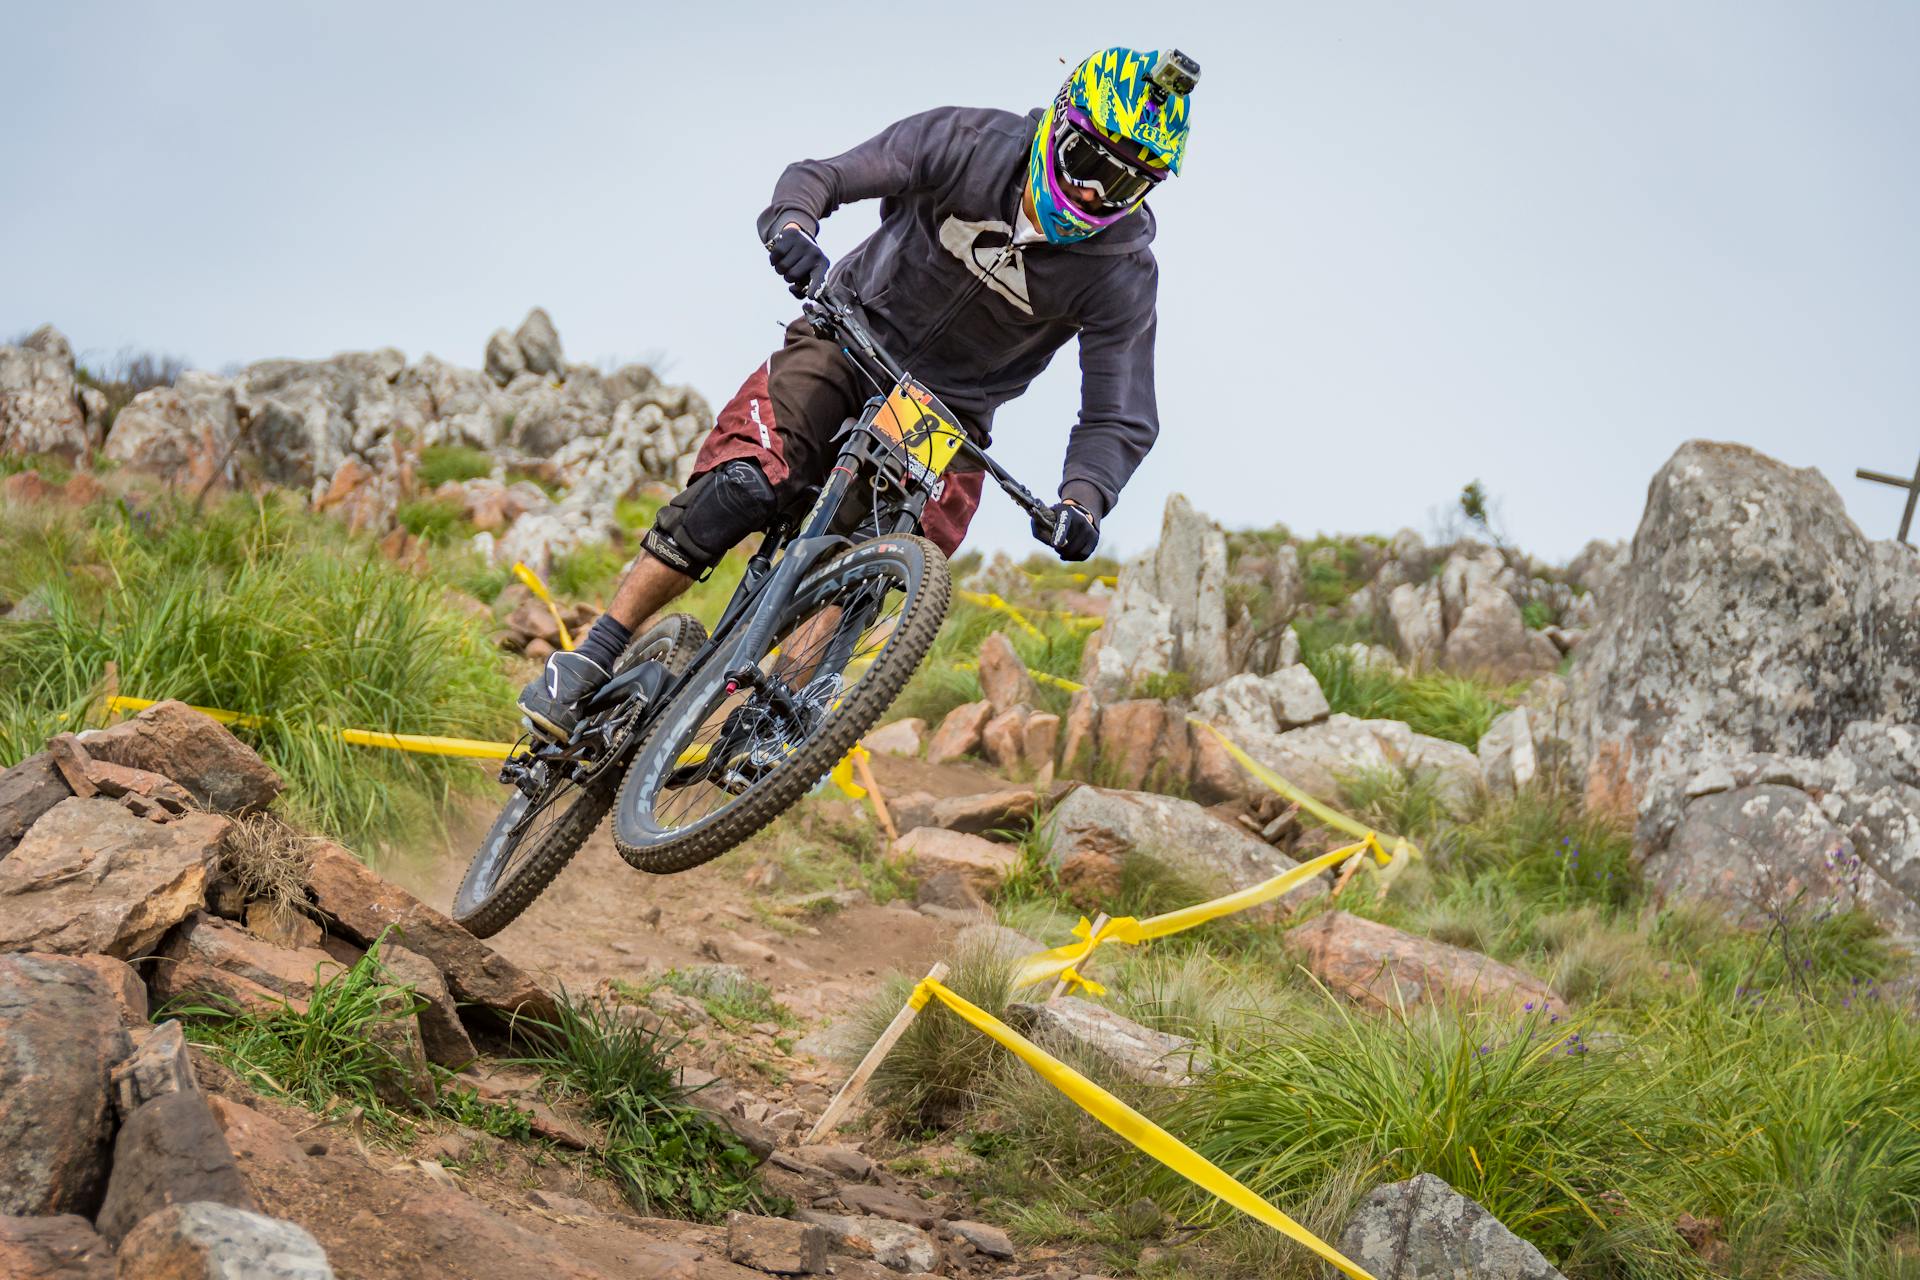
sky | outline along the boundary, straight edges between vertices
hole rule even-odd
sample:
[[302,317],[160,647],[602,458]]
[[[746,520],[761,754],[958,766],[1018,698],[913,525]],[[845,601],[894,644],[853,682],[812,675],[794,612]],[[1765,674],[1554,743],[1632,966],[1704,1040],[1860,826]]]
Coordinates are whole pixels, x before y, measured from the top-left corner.
[[[1634,531],[1652,473],[1688,438],[1730,439],[1825,473],[1870,536],[1891,537],[1905,495],[1852,478],[1855,466],[1910,474],[1920,453],[1920,5],[1907,0],[1630,0],[1584,5],[1494,0],[988,6],[879,4],[97,3],[10,5],[0,49],[0,337],[53,321],[84,354],[159,348],[204,366],[386,346],[479,366],[488,333],[546,306],[573,360],[648,359],[719,406],[776,342],[794,307],[757,244],[752,222],[789,161],[837,153],[903,116],[936,105],[1038,106],[1094,47],[1177,45],[1203,65],[1185,173],[1158,194],[1160,442],[1106,523],[1106,546],[1130,554],[1154,541],[1165,495],[1178,490],[1230,528],[1285,524],[1298,533],[1431,531],[1467,480],[1481,480],[1515,543],[1552,559]],[[1078,367],[1070,351],[997,419],[995,456],[1037,488],[1052,490],[1078,402]],[[973,530],[976,546],[1023,549],[1026,521],[990,488]],[[838,255],[877,224],[872,205],[843,209],[821,238]]]

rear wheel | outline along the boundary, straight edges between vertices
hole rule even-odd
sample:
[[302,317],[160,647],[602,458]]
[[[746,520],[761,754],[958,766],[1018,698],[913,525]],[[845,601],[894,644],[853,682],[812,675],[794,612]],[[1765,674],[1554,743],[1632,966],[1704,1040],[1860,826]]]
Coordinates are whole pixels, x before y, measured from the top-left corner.
[[[583,787],[570,776],[549,777],[530,795],[518,786],[481,844],[457,892],[451,915],[476,938],[492,936],[523,912],[573,857],[612,806],[618,774],[600,776],[590,787]],[[682,673],[707,638],[703,625],[689,614],[672,614],[632,640],[615,665],[616,675],[648,660],[660,660],[674,676]]]
[[[931,646],[949,606],[950,574],[944,555],[923,537],[898,535],[862,543],[808,574],[776,623],[769,654],[742,655],[725,646],[696,668],[657,719],[632,761],[614,813],[614,846],[632,866],[655,873],[677,872],[702,864],[744,841],[785,810],[832,769],[890,706]],[[758,687],[731,682],[727,674],[747,663],[756,667]]]

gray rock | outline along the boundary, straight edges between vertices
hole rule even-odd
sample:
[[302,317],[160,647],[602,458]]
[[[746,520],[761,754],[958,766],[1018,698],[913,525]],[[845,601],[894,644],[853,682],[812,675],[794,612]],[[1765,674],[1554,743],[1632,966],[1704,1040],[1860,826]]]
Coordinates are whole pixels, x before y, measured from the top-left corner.
[[132,1054],[113,1068],[111,1074],[117,1112],[123,1122],[145,1104],[172,1093],[197,1092],[197,1086],[181,1022],[170,1019],[149,1030]]
[[992,1225],[970,1220],[956,1220],[947,1223],[947,1229],[960,1239],[971,1245],[979,1252],[988,1257],[1001,1260],[1010,1260],[1016,1255],[1011,1240],[1005,1231]]
[[1255,733],[1276,734],[1279,728],[1270,691],[1262,677],[1244,671],[1200,693],[1193,701],[1194,714],[1233,737]]
[[1251,735],[1239,744],[1253,758],[1316,797],[1336,803],[1341,801],[1341,780],[1360,773],[1393,768],[1428,769],[1439,774],[1439,790],[1453,810],[1462,813],[1482,785],[1479,760],[1462,745],[1416,734],[1404,723],[1390,720],[1361,720],[1340,712],[1324,721],[1275,736]]
[[195,491],[216,478],[231,485],[239,478],[234,458],[242,427],[234,386],[225,380],[199,371],[182,374],[171,387],[156,387],[139,393],[116,417],[102,451],[103,456],[135,470],[144,471]]
[[1449,633],[1457,626],[1471,596],[1480,588],[1493,585],[1501,571],[1506,567],[1504,559],[1497,550],[1469,542],[1461,542],[1449,553],[1437,581],[1441,601],[1443,629]]
[[1271,697],[1275,717],[1282,731],[1317,722],[1328,717],[1330,706],[1315,676],[1306,665],[1295,663],[1281,666],[1265,678],[1264,682]]
[[78,394],[71,357],[26,347],[0,346],[0,454],[48,454],[74,463],[85,456],[89,443],[85,412]]
[[800,1221],[816,1225],[825,1231],[829,1246],[834,1252],[869,1258],[894,1271],[917,1273],[931,1272],[940,1257],[937,1245],[925,1232],[916,1227],[882,1218],[862,1215],[844,1215],[802,1210],[795,1215]]
[[1153,592],[1151,561],[1144,558],[1128,564],[1121,573],[1104,625],[1088,639],[1079,680],[1090,688],[1100,703],[1122,700],[1149,677],[1168,675],[1175,667],[1177,642],[1172,609]]
[[[1423,1173],[1410,1180],[1377,1187],[1345,1226],[1338,1244],[1343,1255],[1382,1280],[1565,1280],[1534,1246],[1518,1237],[1476,1202],[1463,1196],[1438,1177]],[[1325,1265],[1322,1274],[1336,1278],[1340,1273]]]
[[1653,479],[1631,554],[1601,619],[1582,646],[1573,674],[1576,745],[1589,772],[1589,791],[1632,797],[1641,849],[1658,850],[1680,817],[1683,784],[1707,758],[1762,752],[1820,759],[1854,721],[1920,722],[1920,690],[1913,684],[1913,594],[1912,553],[1878,552],[1846,517],[1840,497],[1817,470],[1795,470],[1742,446],[1696,441],[1683,445]]
[[1596,598],[1606,596],[1621,573],[1630,562],[1630,548],[1626,542],[1595,539],[1589,542],[1566,566],[1565,578]]
[[1189,1084],[1208,1067],[1205,1051],[1192,1039],[1147,1028],[1101,1005],[1070,995],[1044,1003],[1014,1003],[1007,1006],[1007,1019],[1042,1044],[1051,1041],[1094,1052],[1111,1061],[1123,1076],[1141,1083],[1179,1087]]
[[498,386],[505,387],[517,377],[527,371],[525,358],[512,334],[503,328],[494,331],[487,340],[483,359],[486,375]]
[[42,324],[30,333],[20,344],[24,348],[57,359],[70,371],[75,369],[75,356],[69,340],[51,324]]
[[211,1201],[171,1205],[141,1221],[120,1245],[117,1274],[122,1277],[162,1276],[214,1280],[334,1280],[334,1273],[321,1246],[305,1229],[293,1223]]
[[1401,658],[1416,667],[1429,664],[1437,659],[1445,639],[1442,623],[1441,595],[1437,584],[1431,581],[1418,584],[1402,583],[1391,588],[1386,600],[1386,630],[1388,638]]
[[[1055,806],[1044,822],[1050,839],[1049,862],[1056,867],[1078,856],[1118,859],[1137,849],[1237,890],[1266,880],[1298,865],[1292,859],[1234,824],[1221,821],[1191,801],[1159,794],[1081,786],[1070,793]],[[1293,906],[1324,893],[1325,885],[1316,877],[1286,895],[1281,904]]]
[[1448,634],[1440,653],[1444,665],[1452,671],[1478,675],[1503,685],[1554,670],[1560,659],[1559,649],[1546,636],[1525,627],[1520,608],[1506,591],[1488,581],[1472,586],[1464,602],[1457,621]]
[[1227,564],[1225,533],[1193,507],[1183,494],[1169,496],[1163,512],[1161,538],[1153,554],[1155,595],[1169,606],[1177,643],[1176,666],[1190,675],[1192,688],[1202,690],[1227,678],[1232,672],[1228,659],[1225,595]]
[[1531,783],[1539,774],[1539,764],[1532,731],[1532,713],[1524,706],[1503,713],[1494,720],[1479,742],[1476,752],[1488,790],[1498,796],[1510,796]]
[[564,369],[564,355],[559,336],[548,313],[543,308],[533,307],[513,336],[527,371],[548,376],[562,376]]

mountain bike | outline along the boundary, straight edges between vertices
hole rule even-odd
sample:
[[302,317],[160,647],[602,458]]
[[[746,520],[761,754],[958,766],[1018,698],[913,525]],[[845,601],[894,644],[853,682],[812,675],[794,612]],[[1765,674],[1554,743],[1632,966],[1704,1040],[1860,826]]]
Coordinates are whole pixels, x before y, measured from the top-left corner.
[[672,614],[634,638],[564,744],[523,737],[502,767],[499,780],[515,790],[484,839],[457,893],[452,915],[476,936],[491,936],[519,915],[560,872],[610,810],[614,845],[623,859],[643,872],[673,873],[701,865],[750,838],[822,780],[887,710],[927,653],[947,613],[952,588],[945,555],[918,533],[921,514],[957,458],[987,473],[1028,514],[1050,528],[1053,512],[968,437],[955,414],[887,352],[865,326],[856,296],[831,286],[802,301],[803,313],[817,334],[834,341],[875,393],[842,428],[836,458],[806,515],[772,521],[710,635],[690,614]]

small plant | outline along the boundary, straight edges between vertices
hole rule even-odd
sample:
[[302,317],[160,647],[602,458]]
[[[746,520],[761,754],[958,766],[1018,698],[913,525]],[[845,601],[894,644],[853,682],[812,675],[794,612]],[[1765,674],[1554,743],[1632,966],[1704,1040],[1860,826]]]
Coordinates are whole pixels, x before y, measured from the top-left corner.
[[424,497],[400,503],[395,510],[396,523],[432,546],[446,545],[471,535],[473,531],[466,519],[464,505],[450,498]]
[[1171,700],[1187,696],[1191,689],[1191,676],[1183,670],[1163,673],[1151,673],[1136,683],[1129,696],[1144,699]]
[[[954,1119],[972,1099],[984,1075],[1001,1054],[999,1047],[943,1008],[928,1007],[915,1021],[872,1077],[868,1096],[899,1127],[942,1123]],[[1002,1014],[1012,994],[1010,961],[987,942],[957,948],[945,986],[996,1017]],[[870,1047],[905,1002],[915,980],[894,973],[857,1015],[848,1047],[856,1057]]]
[[676,992],[700,1000],[711,1015],[725,1022],[750,1024],[771,1022],[784,1027],[800,1026],[798,1017],[775,999],[770,988],[743,975],[735,975],[719,965],[690,971],[670,970],[662,977],[662,984]]
[[456,1124],[462,1125],[505,1139],[524,1141],[532,1138],[531,1117],[523,1110],[481,1099],[474,1089],[442,1085],[436,1109],[440,1115]]
[[222,1003],[175,1002],[155,1012],[157,1018],[174,1017],[185,1023],[195,1044],[209,1051],[256,1087],[327,1115],[345,1109],[360,1112],[379,1129],[392,1131],[399,1122],[388,1100],[408,1092],[413,1071],[391,1045],[411,1032],[410,1024],[422,1004],[409,985],[392,983],[380,961],[378,942],[354,965],[317,981],[303,1011],[290,1006],[264,1011]]
[[1530,630],[1541,630],[1556,623],[1557,618],[1551,606],[1543,600],[1531,600],[1522,605],[1521,612],[1524,625]]
[[615,1007],[573,1001],[562,996],[554,1021],[520,1019],[515,1029],[530,1045],[527,1055],[514,1061],[539,1070],[563,1095],[579,1098],[607,1131],[599,1156],[609,1173],[620,1180],[630,1201],[643,1213],[685,1213],[704,1221],[723,1216],[728,1210],[761,1203],[750,1180],[755,1158],[727,1131],[687,1102],[666,1056],[675,1045],[656,1031],[622,1018]]
[[587,543],[554,559],[549,587],[560,596],[573,599],[606,598],[616,586],[629,559],[626,554],[607,543]]

